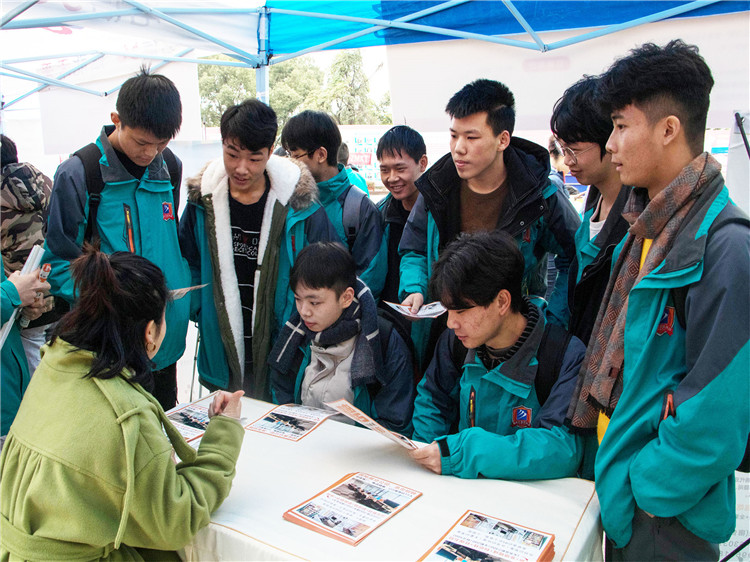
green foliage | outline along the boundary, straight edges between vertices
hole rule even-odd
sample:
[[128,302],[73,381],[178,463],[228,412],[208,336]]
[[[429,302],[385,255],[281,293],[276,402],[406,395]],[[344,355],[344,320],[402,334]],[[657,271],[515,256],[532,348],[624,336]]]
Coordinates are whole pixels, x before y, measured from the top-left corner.
[[[255,70],[247,68],[200,64],[198,68],[199,92],[201,100],[201,119],[205,126],[219,126],[221,116],[228,107],[235,105],[251,97],[255,97],[256,92],[255,83]],[[216,55],[205,58],[216,60],[234,61],[236,60],[224,55]]]
[[278,116],[279,133],[288,119],[295,114],[305,109],[316,109],[315,99],[323,87],[323,72],[313,61],[306,57],[299,57],[271,66],[269,74],[270,90],[270,104]]
[[[329,70],[324,84],[324,73],[309,57],[299,57],[271,66],[269,73],[270,104],[278,116],[279,132],[290,117],[307,108],[331,112],[340,124],[391,124],[390,97],[387,93],[378,104],[370,98],[368,79],[364,72],[361,54],[358,50],[340,51]],[[218,126],[223,112],[229,107],[256,95],[254,69],[211,65],[200,65],[198,71],[202,121],[207,126]],[[218,60],[235,60],[224,55],[217,55],[206,58]]]

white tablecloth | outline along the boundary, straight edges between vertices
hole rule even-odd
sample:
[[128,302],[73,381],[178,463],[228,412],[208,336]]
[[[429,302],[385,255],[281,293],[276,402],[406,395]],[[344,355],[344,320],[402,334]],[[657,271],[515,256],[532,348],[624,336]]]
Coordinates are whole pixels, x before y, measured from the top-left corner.
[[[404,448],[371,431],[328,420],[301,440],[294,442],[250,431],[246,433],[231,494],[213,515],[209,526],[200,531],[184,553],[187,560],[386,560],[417,560],[469,509],[543,531],[555,534],[555,560],[602,560],[598,501],[592,482],[572,478],[546,481],[517,482],[485,479],[467,480],[430,473],[413,462]],[[282,519],[283,512],[321,491],[346,474],[359,470],[420,491],[424,494],[356,546],[351,546]],[[243,398],[243,423],[252,422],[274,406],[266,403]]]

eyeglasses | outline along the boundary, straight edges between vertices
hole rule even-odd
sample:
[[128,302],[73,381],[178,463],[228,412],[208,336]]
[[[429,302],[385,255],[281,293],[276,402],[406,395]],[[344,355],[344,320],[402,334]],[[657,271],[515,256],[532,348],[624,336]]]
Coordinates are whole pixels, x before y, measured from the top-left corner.
[[286,151],[286,156],[291,159],[298,160],[305,156],[309,157],[310,159],[315,152],[315,150],[311,150],[313,151],[303,152],[295,155],[289,151]]
[[591,150],[599,146],[595,144],[588,148],[581,150],[575,150],[569,147],[564,145],[557,139],[555,139],[555,144],[558,149],[563,155],[566,158],[570,159],[572,165],[578,164],[578,157],[582,154]]

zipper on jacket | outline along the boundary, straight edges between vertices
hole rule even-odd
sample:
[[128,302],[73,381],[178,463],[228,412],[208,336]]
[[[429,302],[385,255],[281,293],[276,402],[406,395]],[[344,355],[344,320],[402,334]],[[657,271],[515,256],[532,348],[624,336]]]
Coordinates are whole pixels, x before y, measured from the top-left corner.
[[126,242],[130,252],[135,253],[134,237],[131,208],[127,204],[123,204],[124,215],[125,221],[125,230]]
[[661,412],[660,421],[666,420],[669,417],[674,417],[676,412],[674,404],[673,391],[667,391],[664,396]]

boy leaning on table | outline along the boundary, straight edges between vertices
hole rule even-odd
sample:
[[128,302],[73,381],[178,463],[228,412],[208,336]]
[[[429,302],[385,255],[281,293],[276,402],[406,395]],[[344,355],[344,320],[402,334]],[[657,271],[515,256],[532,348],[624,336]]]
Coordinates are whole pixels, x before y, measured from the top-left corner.
[[376,303],[369,288],[356,275],[356,262],[343,245],[337,242],[310,244],[300,252],[290,273],[290,287],[294,294],[297,312],[293,313],[283,327],[269,356],[273,401],[278,404],[295,403],[325,409],[325,403],[344,398],[389,429],[407,435],[411,432],[411,419],[414,397],[412,358],[406,343],[388,321],[378,315]]
[[524,259],[514,240],[506,232],[496,231],[461,235],[447,247],[435,265],[430,282],[430,290],[448,310],[447,329],[440,337],[432,360],[417,390],[413,419],[414,430],[413,439],[431,444],[409,453],[418,463],[438,474],[450,474],[464,478],[544,479],[574,476],[579,469],[582,448],[581,439],[568,432],[563,423],[585,349],[583,343],[559,327],[547,323],[537,307],[522,292]]

